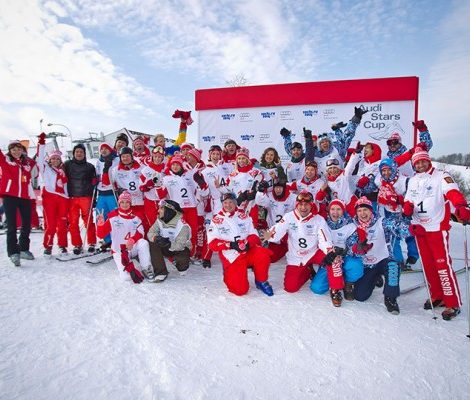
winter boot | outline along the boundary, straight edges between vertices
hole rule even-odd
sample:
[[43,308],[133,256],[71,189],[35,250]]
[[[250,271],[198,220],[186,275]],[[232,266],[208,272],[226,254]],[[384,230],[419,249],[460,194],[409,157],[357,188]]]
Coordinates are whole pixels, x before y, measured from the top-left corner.
[[88,250],[87,248],[88,253],[94,253],[96,252],[96,248],[94,244],[90,244],[92,245],[89,245]]
[[203,260],[202,263],[203,268],[211,268],[211,261],[209,260]]
[[270,285],[268,281],[262,282],[257,281],[255,280],[256,287],[262,291],[262,292],[268,296],[273,296],[274,293],[273,292],[272,286]]
[[78,255],[82,253],[82,247],[80,246],[75,246],[73,249],[73,254]]
[[160,275],[156,275],[154,278],[154,282],[159,283],[160,283],[166,280],[168,276],[167,274],[162,274]]
[[354,283],[348,282],[345,283],[344,292],[344,298],[349,301],[353,301],[355,299],[354,296]]
[[412,256],[408,256],[408,257],[405,263],[410,266],[415,264],[417,261],[417,259],[416,258]]
[[384,300],[385,306],[386,304],[387,311],[394,315],[398,315],[400,312],[398,304],[396,300],[396,298],[393,298],[385,296]]
[[34,260],[35,258],[33,254],[29,251],[20,251],[20,257],[21,259],[30,260]]
[[412,271],[412,269],[410,265],[406,264],[403,262],[399,262],[398,265],[399,263],[400,270],[402,273],[406,273]]
[[16,267],[20,267],[21,265],[20,254],[17,253],[10,256],[10,259],[12,262]]
[[65,247],[60,247],[59,249],[59,253],[62,254],[68,254],[67,248]]
[[454,319],[461,311],[460,308],[446,308],[442,313],[442,318],[447,321]]
[[333,305],[336,307],[340,307],[342,303],[342,299],[343,299],[340,291],[335,289],[330,289],[330,294],[332,301]]
[[52,248],[48,247],[49,248],[45,248],[43,254],[46,256],[51,256],[52,252]]
[[153,268],[150,264],[146,269],[142,269],[142,272],[145,278],[149,281],[153,282],[155,278],[155,276]]
[[376,287],[379,288],[383,287],[384,283],[383,277],[381,274],[377,276],[375,284]]
[[427,299],[423,307],[425,310],[429,310],[433,308],[441,307],[445,307],[445,305],[443,301],[441,300],[433,300],[432,305],[432,307],[429,299]]

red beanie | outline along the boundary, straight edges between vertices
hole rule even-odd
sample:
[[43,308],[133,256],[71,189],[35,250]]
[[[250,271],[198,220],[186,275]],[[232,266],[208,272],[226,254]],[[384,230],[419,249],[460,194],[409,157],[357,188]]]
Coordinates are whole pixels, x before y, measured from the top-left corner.
[[201,160],[202,152],[201,150],[195,148],[191,148],[188,152],[187,154],[189,154],[193,156],[198,162]]
[[373,209],[372,202],[364,196],[362,196],[356,201],[355,205],[355,209],[359,208],[360,207],[364,207],[368,208],[373,211]]
[[249,159],[250,159],[249,155],[249,151],[246,147],[242,147],[238,149],[236,153],[236,157],[243,156]]
[[411,159],[413,167],[419,161],[425,160],[431,162],[431,159],[427,151],[423,150],[425,149],[418,148],[412,156],[412,158]]
[[330,202],[329,207],[330,208],[334,205],[339,206],[345,213],[346,208],[344,203],[339,199],[335,199]]
[[105,148],[109,150],[111,152],[113,152],[113,148],[107,143],[101,143],[99,147],[99,149],[100,153],[102,149]]
[[132,198],[130,193],[126,191],[125,190],[118,198],[118,204],[122,201],[128,201],[132,206]]

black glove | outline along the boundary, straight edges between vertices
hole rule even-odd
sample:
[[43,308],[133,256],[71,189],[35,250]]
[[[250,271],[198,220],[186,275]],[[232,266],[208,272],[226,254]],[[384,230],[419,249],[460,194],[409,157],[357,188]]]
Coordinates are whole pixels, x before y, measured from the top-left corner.
[[304,138],[307,139],[311,139],[312,137],[312,131],[307,129],[304,127],[303,126],[303,130]]
[[237,205],[240,206],[243,202],[247,200],[247,192],[249,191],[243,191],[245,192],[241,192],[237,198]]
[[199,171],[194,174],[194,176],[193,174],[194,180],[198,185],[201,189],[205,187],[206,187],[206,183],[204,178],[202,174]]
[[159,180],[159,176],[158,175],[154,177],[153,176],[152,180],[155,185],[157,184]]
[[330,251],[332,252],[327,253],[323,260],[323,263],[327,265],[331,265],[336,257],[337,256],[335,252],[334,251]]
[[342,121],[332,125],[331,128],[334,131],[341,129],[347,126],[347,124]]
[[155,244],[160,247],[163,248],[170,247],[171,243],[169,238],[163,237],[159,235],[155,238]]
[[358,154],[360,154],[365,146],[366,145],[363,145],[359,142],[361,141],[359,141],[356,146],[355,151]]
[[258,185],[258,189],[257,187],[258,192],[264,193],[269,188],[269,184],[268,182],[263,180]]
[[255,199],[257,188],[259,182],[256,179],[253,183],[252,187],[250,191],[247,191],[246,196],[246,200],[250,201]]
[[290,131],[284,127],[280,130],[280,133],[283,138],[284,137],[290,136],[291,132],[292,131]]
[[245,242],[240,248],[240,245],[238,241],[231,241],[230,244],[230,249],[233,249],[240,253],[245,252],[249,250],[249,246],[248,242]]
[[347,254],[347,250],[343,248],[335,246],[334,249],[335,254],[338,256],[342,256],[342,257],[346,255]]
[[105,159],[103,171],[105,173],[107,173],[112,165],[112,159],[107,159],[106,161]]
[[359,124],[361,121],[363,115],[369,111],[362,107],[355,107],[354,110],[354,115],[351,119],[351,121]]

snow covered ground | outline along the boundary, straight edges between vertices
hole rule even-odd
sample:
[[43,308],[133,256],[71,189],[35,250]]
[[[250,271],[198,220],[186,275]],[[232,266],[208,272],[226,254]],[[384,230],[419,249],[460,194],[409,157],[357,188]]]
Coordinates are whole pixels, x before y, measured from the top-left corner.
[[[121,283],[112,261],[92,268],[82,260],[66,263],[43,259],[41,252],[42,234],[33,234],[33,249],[38,260],[23,263],[21,268],[14,268],[6,256],[5,237],[0,236],[0,399],[85,399],[366,399],[468,399],[470,391],[470,340],[465,336],[468,332],[464,274],[458,276],[465,306],[461,315],[454,321],[433,320],[431,312],[421,309],[427,293],[424,288],[399,298],[401,315],[394,316],[386,312],[381,292],[378,288],[368,302],[344,302],[342,308],[334,309],[328,295],[316,296],[306,286],[297,294],[288,294],[282,290],[283,267],[281,262],[272,266],[270,279],[276,294],[270,298],[252,288],[247,296],[239,298],[228,293],[223,285],[220,265],[217,261],[210,271],[192,265],[186,277],[180,277],[174,270],[163,284],[141,284]],[[463,227],[456,224],[452,231],[452,251],[457,269],[463,266]],[[402,275],[402,289],[423,280],[421,273]]]

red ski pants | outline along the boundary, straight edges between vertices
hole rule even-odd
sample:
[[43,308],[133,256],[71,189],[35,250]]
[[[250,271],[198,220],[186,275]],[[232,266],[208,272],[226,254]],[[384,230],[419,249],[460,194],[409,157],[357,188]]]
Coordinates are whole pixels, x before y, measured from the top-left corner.
[[457,279],[452,267],[452,261],[449,251],[449,231],[438,231],[436,232],[427,232],[423,235],[416,236],[419,253],[423,264],[425,274],[429,284],[431,298],[434,300],[443,300],[445,306],[455,308],[460,307],[461,303],[460,293]]
[[150,227],[154,224],[157,219],[158,215],[158,200],[156,201],[148,199],[149,198],[144,197],[144,202],[145,216],[148,227]]
[[192,248],[190,253],[192,258],[196,252],[197,242],[198,222],[197,207],[189,207],[187,208],[183,208],[183,217],[185,222],[190,226],[191,232],[191,240]]
[[84,223],[86,229],[87,243],[90,245],[96,245],[96,240],[95,225],[93,221],[91,205],[92,205],[92,197],[74,197],[69,199],[69,228],[71,236],[71,241],[73,246],[83,246],[82,238],[80,234],[79,223],[80,215]]
[[270,251],[267,249],[260,246],[256,246],[249,249],[249,251],[240,255],[233,263],[229,263],[226,259],[222,259],[222,263],[224,271],[224,281],[229,291],[239,296],[245,295],[249,291],[248,268],[252,266],[256,281],[263,282],[268,280],[268,272],[270,264]]
[[44,248],[51,248],[53,245],[54,237],[57,233],[57,243],[59,247],[67,247],[67,219],[69,204],[69,199],[53,193],[50,193],[45,190],[42,191],[44,222],[45,220],[45,229],[43,243]]

